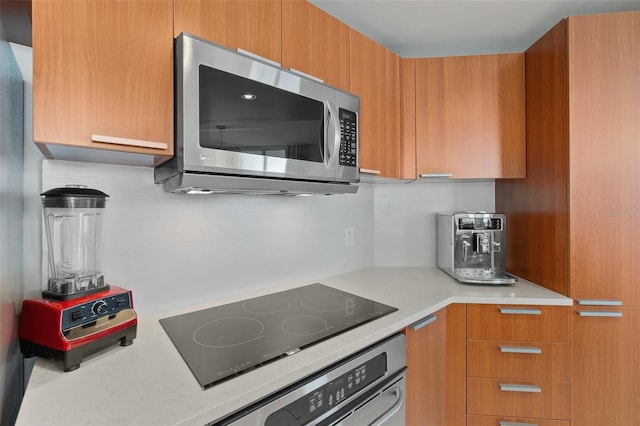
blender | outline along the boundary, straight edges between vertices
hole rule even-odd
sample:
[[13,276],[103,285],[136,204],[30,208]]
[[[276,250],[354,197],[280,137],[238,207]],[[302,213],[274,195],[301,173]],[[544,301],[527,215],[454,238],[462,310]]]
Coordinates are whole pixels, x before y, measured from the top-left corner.
[[137,332],[137,316],[134,310],[131,291],[107,284],[102,269],[103,248],[106,216],[106,201],[109,196],[103,192],[80,185],[69,185],[65,187],[52,189],[41,194],[48,250],[49,275],[46,289],[39,298],[23,300],[20,324],[20,339],[22,352],[28,357],[37,355],[61,361],[64,372],[77,369],[85,356],[118,342],[122,347],[132,344]]
[[67,300],[107,290],[109,286],[105,284],[102,263],[103,246],[106,212],[105,208],[108,195],[101,191],[77,185],[69,185],[63,188],[55,188],[41,194],[42,199],[46,236],[49,249],[48,258],[49,268],[48,289],[43,292],[43,297],[58,300]]

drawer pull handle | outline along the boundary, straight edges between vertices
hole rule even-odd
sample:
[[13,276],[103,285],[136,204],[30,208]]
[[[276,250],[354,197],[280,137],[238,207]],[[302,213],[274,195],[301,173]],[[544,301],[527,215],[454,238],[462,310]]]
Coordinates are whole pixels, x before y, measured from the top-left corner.
[[436,321],[437,320],[437,316],[435,315],[431,315],[415,323],[410,326],[413,331],[417,331],[422,328]]
[[539,393],[543,390],[538,386],[532,385],[506,384],[499,384],[500,390],[507,392],[516,392],[535,393]]
[[382,171],[373,169],[360,168],[360,173],[367,174],[380,175]]
[[499,426],[538,426],[538,424],[536,423],[529,423],[517,422],[503,421],[499,421]]
[[453,173],[422,173],[421,175],[420,173],[420,178],[446,178],[453,177]]
[[541,315],[542,311],[540,309],[536,309],[514,308],[508,308],[500,307],[499,309],[502,314],[509,314],[530,315]]
[[113,144],[131,146],[164,150],[168,149],[168,144],[166,143],[143,140],[139,140],[100,135],[92,134],[91,138],[93,142],[97,142]]
[[577,311],[578,315],[582,317],[622,317],[624,313],[620,312],[598,311]]
[[584,306],[622,306],[622,301],[616,300],[594,300],[584,299],[580,299],[576,301],[579,303],[577,304]]
[[503,353],[511,353],[534,354],[541,354],[543,349],[536,347],[531,347],[511,346],[507,346],[499,345],[500,351]]

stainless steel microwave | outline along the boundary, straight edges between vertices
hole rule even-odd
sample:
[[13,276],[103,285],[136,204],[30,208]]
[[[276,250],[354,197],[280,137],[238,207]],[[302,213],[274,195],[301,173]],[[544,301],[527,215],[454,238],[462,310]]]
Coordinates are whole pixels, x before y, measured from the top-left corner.
[[155,169],[155,182],[164,185],[165,191],[181,193],[205,193],[318,194],[355,193],[359,179],[359,147],[358,124],[360,101],[358,97],[327,85],[321,81],[293,70],[285,70],[278,64],[242,51],[233,51],[183,32],[175,41],[175,157]]

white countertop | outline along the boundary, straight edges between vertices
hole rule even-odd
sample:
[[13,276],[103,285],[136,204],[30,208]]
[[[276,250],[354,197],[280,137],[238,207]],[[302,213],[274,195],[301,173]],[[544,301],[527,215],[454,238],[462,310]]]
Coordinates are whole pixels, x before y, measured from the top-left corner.
[[[84,359],[79,370],[64,373],[50,360],[39,358],[35,364],[17,420],[17,425],[161,425],[200,425],[217,420],[254,402],[388,336],[452,303],[524,304],[539,305],[572,305],[571,299],[521,279],[515,286],[476,286],[459,284],[437,268],[378,267],[318,280],[324,284],[396,307],[397,311],[305,349],[299,352],[207,389],[202,389],[159,323],[158,319],[238,300],[227,300],[154,317],[139,319],[137,337],[130,347],[114,346]],[[245,295],[244,299],[296,287],[288,286],[264,292]]]

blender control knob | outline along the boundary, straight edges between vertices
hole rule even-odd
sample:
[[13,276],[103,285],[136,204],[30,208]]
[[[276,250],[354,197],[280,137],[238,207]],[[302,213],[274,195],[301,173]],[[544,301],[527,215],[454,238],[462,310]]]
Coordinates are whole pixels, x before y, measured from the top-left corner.
[[100,301],[95,302],[92,307],[92,312],[96,315],[104,314],[108,312],[107,307],[107,303],[102,300],[98,300]]

